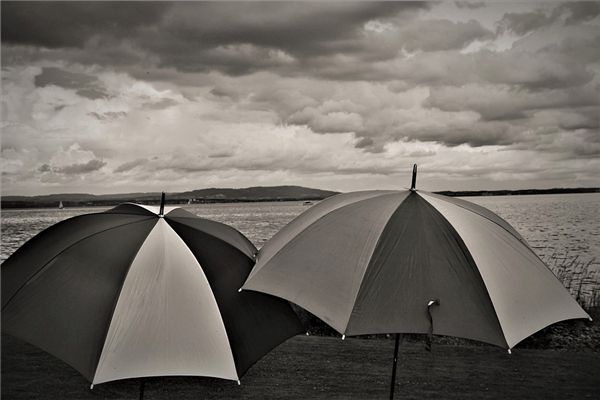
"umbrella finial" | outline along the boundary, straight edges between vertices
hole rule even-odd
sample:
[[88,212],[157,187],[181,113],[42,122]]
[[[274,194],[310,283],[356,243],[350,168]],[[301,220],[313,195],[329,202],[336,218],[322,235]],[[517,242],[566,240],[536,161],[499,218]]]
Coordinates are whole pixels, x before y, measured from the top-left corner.
[[413,167],[412,177],[411,190],[412,191],[416,190],[416,182],[417,168],[417,164],[414,164]]
[[164,214],[165,195],[165,192],[162,192],[161,199],[159,214],[161,216],[165,215]]

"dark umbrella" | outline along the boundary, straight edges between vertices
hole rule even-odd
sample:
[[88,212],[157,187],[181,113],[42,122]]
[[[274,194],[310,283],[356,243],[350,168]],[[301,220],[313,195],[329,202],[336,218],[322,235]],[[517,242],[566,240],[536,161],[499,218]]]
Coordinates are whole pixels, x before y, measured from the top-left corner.
[[[416,168],[415,164],[411,191],[369,191],[341,194],[322,201],[299,216],[282,229],[260,250],[256,264],[242,288],[276,295],[299,305],[317,316],[343,335],[417,333],[455,336],[490,343],[509,350],[526,337],[554,322],[575,318],[589,318],[521,236],[505,221],[487,209],[466,201],[416,190]],[[393,392],[399,335],[396,335],[392,388]]]
[[26,243],[2,264],[2,331],[35,345],[68,363],[94,384],[125,378],[172,375],[195,375],[237,380],[263,355],[288,338],[303,331],[298,319],[287,302],[264,294],[237,291],[253,266],[255,247],[237,230],[223,224],[200,218],[180,208],[151,207],[124,203],[105,212],[74,217],[50,227]]

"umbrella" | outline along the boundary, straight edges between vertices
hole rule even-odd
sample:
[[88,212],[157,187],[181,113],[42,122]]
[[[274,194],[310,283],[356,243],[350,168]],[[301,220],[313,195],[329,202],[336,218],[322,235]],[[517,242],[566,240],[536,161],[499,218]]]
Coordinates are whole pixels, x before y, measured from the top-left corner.
[[164,195],[160,208],[130,204],[122,204],[105,212],[78,216],[61,222],[45,230],[26,243],[2,264],[2,331],[35,345],[69,364],[94,384],[127,378],[172,375],[208,376],[238,381],[248,368],[270,350],[288,338],[304,330],[288,302],[271,296],[252,292],[237,293],[252,267],[255,248],[240,232],[226,225],[198,217],[180,208],[164,208]]
[[[406,333],[446,335],[477,340],[510,349],[526,337],[555,322],[567,319],[589,317],[571,297],[567,291],[514,228],[491,211],[472,203],[415,189],[417,169],[414,165],[412,189],[404,191],[360,191],[333,196],[308,209],[277,233],[259,252],[256,264],[242,288],[267,293],[284,298],[310,311],[343,335]],[[396,335],[392,390],[394,386],[398,339]]]

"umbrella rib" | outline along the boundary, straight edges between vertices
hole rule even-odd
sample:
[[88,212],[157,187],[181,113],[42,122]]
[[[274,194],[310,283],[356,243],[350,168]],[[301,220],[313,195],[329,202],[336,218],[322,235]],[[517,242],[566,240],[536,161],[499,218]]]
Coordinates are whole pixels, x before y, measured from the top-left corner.
[[142,222],[146,221],[150,219],[155,218],[150,216],[138,221],[130,222],[118,225],[98,231],[79,239],[59,252],[42,265],[39,269],[26,279],[25,281],[6,302],[2,309],[3,311],[24,287],[28,285],[31,280],[43,272],[47,265],[66,251],[68,250],[82,241],[94,236],[110,230],[125,226]]
[[[331,210],[317,218],[294,235],[292,239],[285,243],[286,244],[276,251],[265,264],[269,261],[276,257],[280,252],[282,250],[295,240],[304,232],[309,228],[318,222],[325,218],[333,212],[348,206],[355,205],[359,203],[368,201],[373,199],[373,198],[386,196],[391,195],[395,195],[399,192],[393,191],[381,191],[383,192],[370,197],[361,199],[357,201],[345,204],[332,210]],[[247,278],[246,282],[250,280],[252,276],[255,271],[256,265],[250,273],[249,277]],[[289,223],[286,227],[302,216],[302,213]],[[260,249],[258,254],[260,257]],[[276,235],[282,231],[280,230]],[[258,263],[258,257],[257,259],[257,265]]]
[[[207,235],[226,244],[239,252],[245,256],[251,259],[256,251],[255,247],[253,250],[253,254],[249,255],[245,253],[239,248],[233,244],[221,238],[206,231],[197,229],[193,225],[189,225],[181,221],[176,220],[172,217],[165,217],[165,220],[170,227],[179,235],[175,229],[175,227],[171,224],[172,222],[178,224],[184,225],[188,227],[202,232],[202,233]],[[236,231],[236,233],[240,235],[242,239],[246,239],[241,233]],[[192,217],[174,217],[176,218],[186,218],[193,219]],[[254,246],[248,239],[248,241],[253,248]]]
[[[102,342],[102,346],[98,355],[96,362],[96,368],[92,380],[95,378],[101,357],[105,347],[108,335],[121,294],[126,279],[129,273],[129,271],[133,263],[136,259],[145,242],[143,240],[128,266],[126,273],[123,275],[123,279],[119,287],[118,293],[115,297],[111,313]],[[231,345],[228,332],[221,314],[220,308],[213,291],[211,284],[207,277],[205,276],[206,281],[211,289],[215,304],[219,312],[219,314],[232,357],[234,367],[239,383],[239,378],[235,361],[233,354],[233,348]],[[166,218],[164,220],[167,225],[191,253],[199,269],[204,273],[203,269],[196,257],[193,254],[189,246],[177,232],[169,223]]]
[[[448,224],[449,228],[453,231],[454,235],[458,241],[463,245],[459,246],[466,252],[465,256],[472,260],[472,265],[473,265],[478,277],[481,281],[486,289],[485,294],[494,312],[495,318],[507,348],[511,349],[510,348],[505,332],[497,312],[496,307],[490,295],[486,281],[484,280],[478,267],[474,260],[472,255],[468,247],[455,228],[441,212],[434,206],[422,196],[420,195],[429,207],[431,207],[435,213],[436,213]],[[490,221],[499,226],[498,224],[490,220]],[[466,210],[466,208],[460,207]],[[449,202],[447,203],[454,204]],[[480,214],[474,213],[478,215]],[[488,218],[485,219],[489,220]]]
[[381,231],[378,239],[373,248],[366,267],[363,271],[363,273],[360,280],[361,282],[355,294],[353,302],[351,311],[345,324],[344,333],[347,332],[350,321],[352,318],[355,306],[364,283],[364,277],[368,269],[372,267],[373,255],[380,245],[383,238],[389,226],[390,226],[393,215],[401,208],[412,192],[408,192],[408,194],[402,199],[398,205],[390,215],[385,225]]
[[[441,196],[431,196],[437,199],[442,200],[448,203],[461,208],[467,211],[475,214],[491,222],[500,227],[506,231],[512,236],[514,237],[526,246],[531,252],[535,253],[531,248],[524,238],[517,236],[512,232],[508,229],[497,222],[489,218],[483,214],[474,210],[468,208],[460,204],[454,203],[446,199]],[[419,191],[416,192],[423,197]],[[429,196],[432,193],[426,192]],[[502,217],[497,216],[500,218]]]

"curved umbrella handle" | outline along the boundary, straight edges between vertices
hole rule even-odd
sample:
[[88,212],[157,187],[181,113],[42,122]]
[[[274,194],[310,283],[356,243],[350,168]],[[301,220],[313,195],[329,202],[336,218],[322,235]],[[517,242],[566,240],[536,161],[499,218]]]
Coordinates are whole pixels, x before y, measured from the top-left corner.
[[433,318],[431,312],[431,307],[435,305],[439,305],[440,303],[439,299],[434,299],[436,300],[430,300],[427,305],[427,311],[430,323],[428,334],[426,338],[425,345],[425,349],[430,352],[431,351],[431,347],[433,332]]

